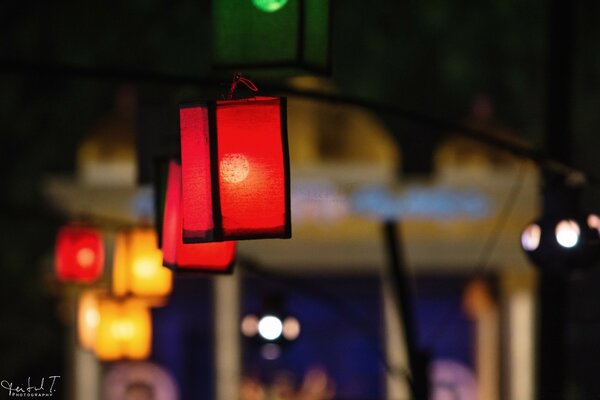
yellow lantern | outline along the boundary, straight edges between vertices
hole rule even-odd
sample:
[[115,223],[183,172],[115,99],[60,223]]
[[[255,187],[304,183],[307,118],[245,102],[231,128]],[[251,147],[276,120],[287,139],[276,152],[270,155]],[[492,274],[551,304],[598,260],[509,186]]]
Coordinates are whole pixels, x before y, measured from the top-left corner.
[[100,315],[95,347],[96,354],[99,359],[105,361],[113,361],[121,359],[142,360],[148,358],[151,352],[152,328],[150,311],[146,304],[138,299],[117,300],[108,298],[102,298],[99,303],[99,315]]
[[100,320],[99,307],[99,292],[95,290],[86,290],[79,296],[77,314],[77,326],[79,342],[82,347],[88,349],[92,350],[94,349],[97,332]]
[[172,291],[172,271],[162,266],[162,252],[157,246],[157,237],[155,231],[150,228],[137,228],[131,230],[120,232],[116,238],[113,268],[113,293],[117,296],[125,296],[130,295],[151,300],[153,305],[157,305],[156,301],[165,298]]

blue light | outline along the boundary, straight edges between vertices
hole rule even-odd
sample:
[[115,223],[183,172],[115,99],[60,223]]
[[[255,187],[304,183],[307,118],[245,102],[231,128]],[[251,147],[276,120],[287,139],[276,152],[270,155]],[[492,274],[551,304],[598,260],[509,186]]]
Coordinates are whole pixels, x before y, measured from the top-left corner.
[[365,214],[382,219],[394,219],[398,218],[409,219],[426,219],[435,218],[442,219],[463,218],[480,219],[489,216],[491,207],[489,199],[480,193],[473,190],[459,190],[451,188],[436,188],[414,187],[406,190],[400,195],[393,194],[381,186],[370,186],[358,190],[351,195],[351,201],[353,212]]

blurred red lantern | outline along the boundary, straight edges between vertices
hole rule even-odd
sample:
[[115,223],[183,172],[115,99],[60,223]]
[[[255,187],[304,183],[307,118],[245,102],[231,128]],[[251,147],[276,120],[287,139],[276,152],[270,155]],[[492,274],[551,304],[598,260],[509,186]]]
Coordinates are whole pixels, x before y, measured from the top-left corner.
[[181,191],[181,167],[176,161],[170,161],[169,167],[162,236],[164,265],[173,269],[213,272],[231,272],[235,256],[235,241],[204,243],[184,244],[182,238]]
[[104,251],[102,237],[98,231],[92,228],[81,226],[73,225],[63,227],[59,230],[56,241],[55,256],[55,268],[57,278],[62,281],[85,283],[90,283],[98,279],[102,274],[104,262]]
[[291,237],[289,174],[289,158],[287,142],[286,98],[256,97],[251,99],[214,101],[198,105],[183,106],[180,110],[182,173],[182,191],[183,243],[197,243],[230,240]]

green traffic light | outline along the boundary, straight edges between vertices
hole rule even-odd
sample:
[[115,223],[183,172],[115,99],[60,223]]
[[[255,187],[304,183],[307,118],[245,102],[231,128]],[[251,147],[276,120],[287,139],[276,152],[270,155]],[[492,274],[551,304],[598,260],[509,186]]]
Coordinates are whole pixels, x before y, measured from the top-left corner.
[[287,4],[288,0],[252,0],[253,3],[255,7],[256,7],[262,11],[267,12],[275,12],[279,10]]

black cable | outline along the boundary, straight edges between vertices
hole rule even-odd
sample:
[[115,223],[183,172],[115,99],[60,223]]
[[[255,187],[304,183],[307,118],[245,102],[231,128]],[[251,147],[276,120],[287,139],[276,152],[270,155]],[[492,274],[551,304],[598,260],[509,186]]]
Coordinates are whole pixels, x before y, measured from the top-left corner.
[[479,260],[476,265],[476,269],[471,275],[484,275],[488,266],[489,262],[503,231],[507,221],[514,208],[517,199],[522,189],[525,176],[527,170],[524,163],[521,163],[518,168],[517,174],[510,190],[504,202],[501,210],[490,233],[487,237],[486,241],[483,246],[479,256]]
[[[446,120],[411,111],[397,106],[346,95],[333,94],[315,90],[301,90],[288,85],[265,82],[260,85],[261,91],[266,94],[284,94],[307,98],[324,102],[350,105],[368,109],[378,112],[392,115],[422,125],[427,126],[437,131],[453,132],[509,152],[517,156],[535,161],[543,170],[567,177],[576,174],[584,177],[589,184],[600,186],[600,179],[596,176],[555,159],[543,152],[528,145],[517,143],[484,130],[472,128],[459,123]],[[9,74],[29,75],[39,77],[48,77],[77,78],[107,80],[118,82],[139,83],[175,86],[195,86],[223,90],[223,81],[216,77],[203,77],[188,75],[179,75],[145,70],[108,67],[95,67],[76,65],[44,63],[0,58],[0,73]]]

